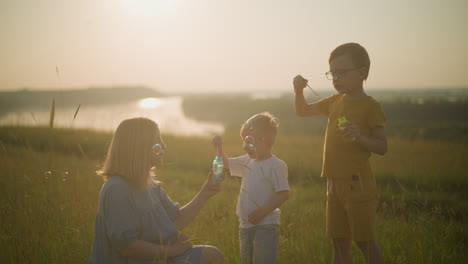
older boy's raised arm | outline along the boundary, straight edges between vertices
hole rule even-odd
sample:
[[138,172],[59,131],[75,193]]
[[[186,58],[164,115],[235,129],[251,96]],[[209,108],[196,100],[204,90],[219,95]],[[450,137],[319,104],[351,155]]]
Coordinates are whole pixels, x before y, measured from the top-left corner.
[[303,92],[304,89],[307,85],[308,80],[305,79],[301,76],[299,75],[295,77],[293,82],[295,94],[295,111],[296,115],[304,117],[308,116],[312,116],[321,114],[320,111],[319,107],[317,103],[308,104],[305,99]]

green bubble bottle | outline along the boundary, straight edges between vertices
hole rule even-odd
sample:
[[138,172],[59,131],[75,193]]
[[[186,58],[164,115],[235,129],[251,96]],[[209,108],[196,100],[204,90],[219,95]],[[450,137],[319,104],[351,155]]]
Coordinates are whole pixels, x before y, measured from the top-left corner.
[[[338,129],[339,127],[340,131],[343,131],[345,128],[343,124],[347,122],[348,122],[348,121],[345,116],[342,116],[338,118]],[[346,142],[351,142],[355,141],[356,138],[355,137],[351,138],[347,138],[343,137],[343,140]]]
[[217,154],[213,162],[213,169],[212,182],[216,182],[221,180],[224,170],[224,166],[222,158]]

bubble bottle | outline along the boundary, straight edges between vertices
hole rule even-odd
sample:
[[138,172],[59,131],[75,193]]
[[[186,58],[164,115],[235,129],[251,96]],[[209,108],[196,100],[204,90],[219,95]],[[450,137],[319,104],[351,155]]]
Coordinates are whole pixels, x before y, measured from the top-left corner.
[[214,182],[220,181],[222,178],[224,170],[224,166],[222,158],[219,154],[219,150],[218,149],[217,154],[213,162],[213,173],[211,181]]
[[[345,128],[343,124],[347,122],[348,122],[348,121],[345,116],[342,116],[338,118],[338,129],[339,127],[340,131],[343,131]],[[349,138],[342,137],[344,138],[342,139],[346,142],[351,142],[355,141],[356,138],[355,137]]]

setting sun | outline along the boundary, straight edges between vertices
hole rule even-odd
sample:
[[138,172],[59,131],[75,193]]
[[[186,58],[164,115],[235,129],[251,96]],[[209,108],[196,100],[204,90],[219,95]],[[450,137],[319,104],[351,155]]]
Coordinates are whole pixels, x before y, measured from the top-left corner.
[[150,108],[155,108],[160,106],[162,101],[156,98],[146,98],[139,101],[138,102],[138,106],[141,108],[147,109]]

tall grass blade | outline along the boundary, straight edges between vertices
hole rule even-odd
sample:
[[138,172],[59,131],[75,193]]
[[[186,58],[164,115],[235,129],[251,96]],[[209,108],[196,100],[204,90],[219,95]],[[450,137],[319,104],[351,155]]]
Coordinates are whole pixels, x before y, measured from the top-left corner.
[[81,106],[81,105],[80,103],[76,110],[74,116],[74,118],[75,120],[78,113]]
[[55,112],[55,99],[52,100],[52,105],[50,115],[50,120],[49,122],[50,128],[53,128],[54,124]]
[[31,115],[36,125],[37,125],[37,121],[33,112],[30,112]]
[[81,145],[81,144],[78,143],[77,145],[80,152],[82,156],[82,157],[86,157],[86,155]]

